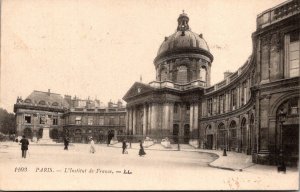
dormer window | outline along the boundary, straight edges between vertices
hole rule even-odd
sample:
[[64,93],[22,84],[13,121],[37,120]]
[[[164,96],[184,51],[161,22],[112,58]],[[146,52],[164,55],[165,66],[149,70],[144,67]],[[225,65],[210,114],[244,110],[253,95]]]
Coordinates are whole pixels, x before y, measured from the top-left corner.
[[45,105],[47,103],[43,100],[41,100],[41,102],[40,100],[38,104],[41,105]]

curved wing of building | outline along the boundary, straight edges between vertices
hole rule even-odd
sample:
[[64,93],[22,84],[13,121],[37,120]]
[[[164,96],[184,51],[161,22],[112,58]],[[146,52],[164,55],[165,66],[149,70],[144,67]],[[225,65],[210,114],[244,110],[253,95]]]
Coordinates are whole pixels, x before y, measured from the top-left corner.
[[296,165],[299,158],[299,82],[300,66],[299,62],[300,48],[300,5],[298,0],[289,0],[258,15],[257,20],[257,30],[252,34],[253,46],[253,52],[235,73],[225,72],[223,81],[211,86],[211,71],[213,56],[210,52],[208,44],[204,39],[202,34],[198,35],[190,30],[188,14],[184,13],[180,14],[177,20],[178,26],[175,33],[165,38],[160,47],[154,62],[156,73],[156,79],[148,84],[136,82],[129,90],[123,98],[127,103],[127,118],[126,133],[136,138],[150,137],[159,141],[167,137],[174,143],[187,143],[195,147],[220,150],[224,149],[244,153],[253,157],[253,162],[265,164],[277,164],[279,155],[285,154],[287,165]]

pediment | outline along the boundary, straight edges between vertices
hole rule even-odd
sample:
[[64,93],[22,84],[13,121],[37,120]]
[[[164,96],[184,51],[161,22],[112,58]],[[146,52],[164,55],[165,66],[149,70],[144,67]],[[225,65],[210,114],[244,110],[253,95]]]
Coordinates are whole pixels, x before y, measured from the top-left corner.
[[125,99],[125,101],[129,98],[137,96],[150,91],[154,90],[154,88],[147,84],[142,83],[138,82],[135,82],[132,86],[127,92],[123,98],[124,101]]

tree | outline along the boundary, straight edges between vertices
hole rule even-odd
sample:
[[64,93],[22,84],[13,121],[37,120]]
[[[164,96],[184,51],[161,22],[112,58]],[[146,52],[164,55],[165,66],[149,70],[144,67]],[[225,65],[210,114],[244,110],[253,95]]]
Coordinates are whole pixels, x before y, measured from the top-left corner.
[[4,133],[5,134],[14,134],[16,133],[16,129],[15,114],[13,113],[8,113],[6,109],[0,108],[0,132]]

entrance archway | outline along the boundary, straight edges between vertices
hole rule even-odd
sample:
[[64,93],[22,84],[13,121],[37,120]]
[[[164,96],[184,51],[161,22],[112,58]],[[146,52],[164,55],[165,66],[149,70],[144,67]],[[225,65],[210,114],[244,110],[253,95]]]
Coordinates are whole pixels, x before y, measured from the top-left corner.
[[179,137],[178,139],[179,133],[179,125],[177,124],[173,124],[173,139],[175,143],[178,143]]
[[[299,97],[293,97],[283,102],[278,108],[276,114],[276,134],[277,134],[276,138],[276,142],[277,156],[279,156],[280,149],[282,148],[283,149],[283,153],[285,164],[289,166],[298,166],[299,154],[299,101]],[[282,118],[282,115],[278,115],[283,112],[285,118]],[[280,116],[281,116],[281,120],[280,121]]]
[[221,122],[218,126],[217,139],[217,145],[218,149],[225,149],[223,148],[227,149],[227,130],[225,129],[225,125],[222,123]]
[[229,150],[233,150],[235,151],[237,147],[237,128],[236,130],[237,126],[236,123],[233,119],[233,121],[231,121],[229,128]]
[[190,135],[190,128],[189,124],[185,124],[184,127],[184,143],[189,143]]
[[208,149],[213,149],[213,134],[211,132],[211,125],[207,125],[206,130],[206,137],[205,148]]

